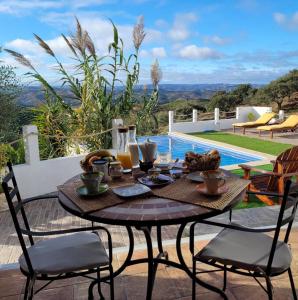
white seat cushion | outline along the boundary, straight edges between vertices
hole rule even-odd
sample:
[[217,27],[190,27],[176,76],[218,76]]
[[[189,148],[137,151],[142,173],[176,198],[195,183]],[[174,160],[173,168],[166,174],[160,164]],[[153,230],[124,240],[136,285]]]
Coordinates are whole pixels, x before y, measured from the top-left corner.
[[[67,235],[38,242],[27,249],[29,254],[34,271],[39,274],[57,274],[95,268],[100,266],[109,265],[109,258],[99,237],[97,234],[90,232],[80,232],[71,235]],[[19,261],[21,269],[28,273],[27,264],[24,255],[20,256]]]
[[[207,261],[210,259],[214,259],[222,264],[231,265],[248,270],[266,270],[272,244],[273,238],[263,233],[247,232],[230,229],[224,229],[213,239],[196,255],[196,259],[203,261]],[[271,274],[278,274],[284,272],[290,267],[292,259],[291,251],[286,243],[279,241],[277,244],[271,270]]]

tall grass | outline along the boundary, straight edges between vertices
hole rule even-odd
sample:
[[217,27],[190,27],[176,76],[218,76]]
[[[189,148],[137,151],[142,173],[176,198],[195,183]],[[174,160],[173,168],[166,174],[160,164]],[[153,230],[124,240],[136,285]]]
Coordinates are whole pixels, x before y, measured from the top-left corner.
[[[82,27],[78,19],[76,19],[76,31],[70,36],[62,35],[65,42],[71,53],[74,64],[73,71],[68,71],[48,44],[38,35],[34,35],[41,49],[53,59],[57,66],[56,70],[60,77],[61,85],[67,87],[71,92],[71,97],[79,101],[80,106],[75,109],[68,105],[51,84],[38,71],[31,62],[21,54],[11,50],[6,49],[17,61],[31,70],[27,74],[39,82],[43,86],[45,102],[38,110],[36,121],[40,131],[51,138],[46,137],[41,141],[46,144],[45,151],[53,157],[64,155],[66,151],[68,143],[65,137],[71,135],[92,135],[81,141],[91,150],[102,147],[107,148],[111,146],[111,134],[93,135],[111,128],[112,119],[121,117],[127,119],[133,114],[133,108],[136,103],[134,95],[134,87],[138,83],[140,70],[139,57],[139,50],[145,37],[143,18],[140,18],[133,31],[132,36],[134,47],[132,53],[126,56],[124,52],[124,44],[114,23],[110,21],[113,32],[113,40],[108,46],[107,55],[101,55],[97,52],[94,42],[87,31]],[[144,98],[143,109],[138,112],[136,120],[139,124],[146,114],[153,112],[158,98],[158,83],[161,78],[157,78],[152,95]],[[123,89],[117,89],[117,85],[121,85]]]

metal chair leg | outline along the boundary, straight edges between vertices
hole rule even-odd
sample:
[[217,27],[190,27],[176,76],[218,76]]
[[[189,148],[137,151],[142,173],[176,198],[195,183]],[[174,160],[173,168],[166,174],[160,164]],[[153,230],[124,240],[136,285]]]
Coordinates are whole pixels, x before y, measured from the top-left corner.
[[223,283],[223,291],[227,290],[226,289],[227,281],[227,271],[226,266],[224,266],[224,270]]
[[192,284],[192,300],[195,300],[196,296],[196,279],[195,281],[196,275],[196,262],[193,257],[193,269]]
[[34,285],[35,283],[36,275],[33,275],[33,277],[29,278],[28,289],[28,300],[32,300],[34,295]]
[[111,265],[110,270],[110,299],[113,300],[114,300],[114,281],[113,272],[113,268]]
[[93,294],[93,290],[94,286],[97,282],[95,279],[94,282],[93,280],[89,286],[88,291],[88,300],[93,300],[94,298]]
[[28,298],[28,292],[30,280],[30,277],[28,276],[27,275],[25,288],[24,295],[24,300],[27,300]]
[[273,300],[273,293],[271,281],[269,276],[267,276],[265,277],[266,281],[267,289],[268,298],[269,300]]
[[295,287],[295,285],[292,274],[291,269],[289,269],[288,272],[289,277],[292,291],[293,297],[294,300],[297,300],[297,295]]
[[104,300],[105,299],[102,293],[101,288],[100,274],[100,270],[98,268],[97,270],[97,281],[98,293],[100,297],[100,300]]

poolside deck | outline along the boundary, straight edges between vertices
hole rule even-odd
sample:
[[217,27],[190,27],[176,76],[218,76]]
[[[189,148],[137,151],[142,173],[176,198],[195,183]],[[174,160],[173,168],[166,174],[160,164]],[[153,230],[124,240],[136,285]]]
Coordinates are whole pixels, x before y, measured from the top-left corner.
[[[191,300],[191,280],[184,272],[171,267],[160,266],[158,270],[152,299],[157,300]],[[146,284],[147,276],[147,266],[145,264],[128,267],[125,272],[115,279],[115,299],[122,300],[138,300],[145,299]],[[36,300],[50,299],[57,300],[64,299],[62,300],[86,299],[88,285],[89,283],[88,279],[75,279],[73,280],[65,280],[54,283],[35,297]],[[265,293],[252,278],[232,274],[228,274],[228,278],[227,295],[230,300],[255,300],[268,299]],[[21,299],[24,288],[24,278],[18,270],[9,270],[5,271],[0,271],[0,300],[14,300]],[[274,295],[274,300],[288,300],[292,299],[287,274],[273,279]],[[292,233],[291,246],[293,253],[292,269],[297,292],[298,278],[298,241],[293,237],[297,236],[298,231],[296,228]],[[222,284],[222,273],[210,273],[208,274],[200,275],[203,280],[220,287]],[[222,299],[221,297],[199,286],[197,287],[197,298],[209,300]],[[116,268],[125,258],[124,253],[117,253],[114,258],[114,267]],[[183,253],[189,266],[191,262],[187,244],[183,244]],[[176,260],[173,246],[169,246],[165,248],[169,252],[170,258]],[[135,253],[135,257],[141,257],[146,255],[145,250],[140,250]],[[208,241],[202,241],[196,244],[197,250],[201,248]],[[104,287],[103,291],[109,300],[108,288]],[[200,265],[200,269],[206,270],[207,266]]]
[[[296,132],[289,132],[281,133],[283,132],[275,133],[274,134],[274,138],[272,139],[270,138],[270,134],[268,133],[262,133],[261,137],[260,135],[259,137],[259,132],[255,129],[246,129],[246,132],[244,136],[252,137],[257,138],[263,140],[273,141],[274,142],[287,144],[294,145],[298,145],[298,133]],[[223,132],[225,132],[237,135],[243,136],[242,131],[242,129],[236,129],[236,131],[234,134],[233,129],[229,129],[227,130],[223,130]]]

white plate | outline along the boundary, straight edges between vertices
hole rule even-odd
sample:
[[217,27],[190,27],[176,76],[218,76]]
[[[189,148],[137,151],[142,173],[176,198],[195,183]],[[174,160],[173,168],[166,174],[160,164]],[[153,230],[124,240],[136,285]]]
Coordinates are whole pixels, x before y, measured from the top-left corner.
[[145,195],[151,193],[151,189],[148,187],[142,184],[134,184],[132,185],[114,188],[112,190],[117,196],[125,198],[135,197]]

